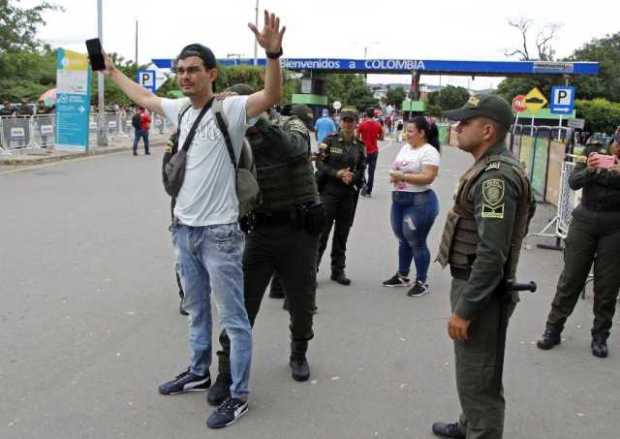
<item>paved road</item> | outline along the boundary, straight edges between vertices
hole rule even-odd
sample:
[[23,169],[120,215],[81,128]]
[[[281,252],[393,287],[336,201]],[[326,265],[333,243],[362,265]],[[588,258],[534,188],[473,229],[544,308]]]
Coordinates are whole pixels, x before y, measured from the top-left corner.
[[[396,270],[396,242],[389,227],[390,192],[385,176],[398,145],[385,143],[381,152],[377,172],[378,187],[372,199],[361,199],[350,243],[347,271],[354,284],[345,288],[328,281],[328,262],[324,262],[319,278],[316,338],[309,351],[314,380],[296,384],[289,378],[287,320],[280,301],[266,299],[256,325],[250,413],[237,425],[221,432],[207,431],[204,393],[161,398],[156,392],[157,384],[181,371],[187,364],[186,321],[177,312],[172,250],[167,231],[168,203],[159,179],[161,147],[150,157],[115,154],[0,175],[0,300],[0,438],[135,438],[314,438],[431,438],[430,425],[435,419],[454,420],[459,410],[455,392],[452,347],[445,330],[448,308],[449,275],[433,264],[430,275],[433,294],[419,299],[406,298],[404,290],[384,289],[379,284]],[[610,359],[596,360],[589,352],[590,301],[581,301],[566,329],[564,344],[550,352],[538,352],[533,343],[541,331],[561,265],[561,253],[533,248],[522,256],[522,280],[537,280],[540,292],[524,298],[510,324],[505,381],[507,403],[506,438],[618,438],[620,398],[620,339],[612,334]],[[442,209],[430,239],[435,250],[457,176],[471,161],[461,152],[446,148],[437,187]],[[533,230],[539,230],[554,213],[548,208],[540,208]]]

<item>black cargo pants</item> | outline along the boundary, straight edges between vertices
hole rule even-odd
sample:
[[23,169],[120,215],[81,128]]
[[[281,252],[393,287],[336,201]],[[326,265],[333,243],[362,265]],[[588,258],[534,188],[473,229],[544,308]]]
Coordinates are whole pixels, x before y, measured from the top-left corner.
[[567,318],[572,313],[592,267],[594,264],[594,302],[593,306],[594,316],[593,326],[591,331],[592,335],[606,339],[609,335],[616,306],[616,302],[620,285],[620,266],[618,258],[620,247],[620,225],[610,228],[595,222],[587,222],[573,217],[565,243],[564,256],[564,267],[558,282],[556,292],[547,321],[547,327],[559,332],[563,330]]
[[350,230],[352,226],[357,204],[359,193],[347,188],[346,190],[330,191],[328,186],[321,195],[321,200],[326,212],[326,225],[321,234],[318,255],[317,267],[319,265],[322,257],[327,245],[332,226],[334,226],[334,231],[332,240],[331,261],[331,268],[333,273],[343,272],[346,264],[346,246]]
[[[243,259],[245,303],[250,323],[253,327],[268,283],[276,271],[279,275],[289,304],[291,340],[302,346],[306,346],[308,340],[313,339],[313,318],[315,306],[316,284],[316,257],[318,245],[318,235],[312,235],[290,223],[285,225],[260,225],[247,236]],[[219,336],[222,349],[218,353],[220,373],[229,373],[229,362],[230,342],[224,330]]]

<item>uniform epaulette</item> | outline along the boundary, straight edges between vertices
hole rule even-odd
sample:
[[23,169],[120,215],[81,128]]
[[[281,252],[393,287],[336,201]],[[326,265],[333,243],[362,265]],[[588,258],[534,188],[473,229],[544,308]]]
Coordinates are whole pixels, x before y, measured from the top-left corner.
[[494,161],[490,163],[489,163],[485,169],[485,171],[496,170],[500,169],[501,163],[500,161]]

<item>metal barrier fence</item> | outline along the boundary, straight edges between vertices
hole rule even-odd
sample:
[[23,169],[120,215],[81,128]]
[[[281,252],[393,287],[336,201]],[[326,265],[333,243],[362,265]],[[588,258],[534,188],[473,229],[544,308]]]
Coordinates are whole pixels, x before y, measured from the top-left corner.
[[[525,166],[533,187],[537,201],[549,202],[554,203],[557,198],[556,194],[559,187],[560,166],[558,159],[563,160],[566,143],[572,141],[571,136],[572,130],[564,127],[534,126],[517,125],[512,127],[510,134],[510,148],[513,153]],[[534,136],[530,135],[533,131]]]
[[570,162],[564,161],[562,167],[560,189],[558,194],[557,207],[557,211],[556,216],[535,236],[565,239],[567,235],[572,216],[572,212],[578,203],[580,193],[571,190],[569,186],[569,178],[575,166],[575,162]]
[[[55,144],[55,113],[32,116],[0,117],[0,153],[8,153],[40,148],[53,148]],[[133,137],[134,129],[131,123],[132,113],[118,112],[105,112],[102,118],[102,122],[106,128],[106,132],[109,138]],[[170,133],[173,127],[166,119],[158,115],[153,115],[151,132],[158,134]],[[89,135],[91,143],[96,141],[98,124],[96,114],[90,116],[89,127]]]

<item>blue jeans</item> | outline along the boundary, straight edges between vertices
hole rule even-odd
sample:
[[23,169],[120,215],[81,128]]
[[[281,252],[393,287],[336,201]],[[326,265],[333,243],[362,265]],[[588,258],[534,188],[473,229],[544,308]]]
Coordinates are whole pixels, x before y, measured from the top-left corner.
[[371,194],[373,189],[374,183],[374,177],[377,161],[378,156],[378,152],[367,154],[367,173],[368,177],[366,181],[365,190],[367,194]]
[[438,213],[438,201],[435,192],[430,189],[424,192],[406,192],[396,191],[392,192],[391,224],[394,232],[399,241],[399,274],[408,275],[412,260],[415,260],[416,272],[416,280],[425,284],[430,263],[430,253],[426,240],[431,228]]
[[231,340],[231,352],[230,356],[232,383],[230,388],[231,396],[237,398],[247,396],[252,352],[252,334],[244,302],[242,260],[244,239],[238,223],[200,227],[192,227],[180,224],[171,226],[172,236],[183,289],[185,294],[184,307],[189,314],[189,341],[191,353],[191,373],[202,376],[208,374],[211,363],[212,343],[212,324],[210,296],[212,292],[220,321],[220,327],[225,330]]
[[133,150],[134,154],[137,154],[137,149],[139,141],[142,138],[144,142],[145,152],[147,155],[149,152],[149,130],[137,129],[135,129],[135,134],[133,146]]

